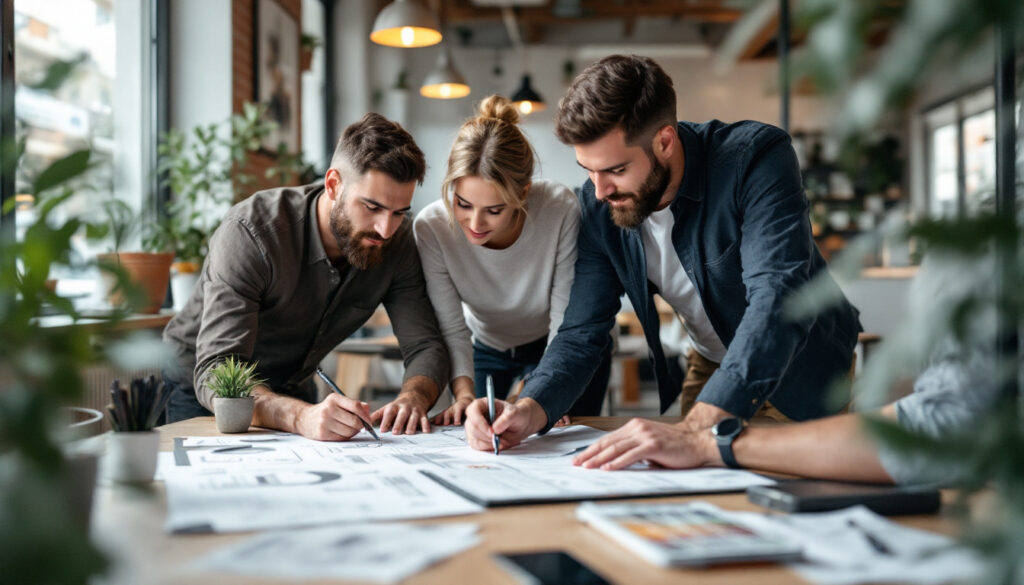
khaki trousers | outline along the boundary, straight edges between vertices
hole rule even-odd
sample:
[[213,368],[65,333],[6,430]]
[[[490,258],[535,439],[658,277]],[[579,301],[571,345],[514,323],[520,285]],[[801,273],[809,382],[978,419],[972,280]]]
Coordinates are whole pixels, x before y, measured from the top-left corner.
[[[685,378],[682,385],[682,391],[680,400],[681,406],[681,414],[685,417],[695,404],[698,395],[713,373],[719,368],[719,364],[706,358],[695,350],[691,349],[687,356],[687,369]],[[759,419],[763,420],[767,419],[779,422],[795,422],[769,403],[765,402],[755,414],[752,420]]]

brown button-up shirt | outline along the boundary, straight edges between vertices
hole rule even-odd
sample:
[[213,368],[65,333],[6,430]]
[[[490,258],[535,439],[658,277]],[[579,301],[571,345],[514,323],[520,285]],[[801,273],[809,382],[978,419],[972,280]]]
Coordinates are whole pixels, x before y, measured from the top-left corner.
[[337,268],[327,257],[318,229],[317,199],[324,190],[322,183],[308,186],[261,191],[231,208],[211,239],[210,250],[194,292],[182,311],[169,322],[162,335],[176,355],[178,368],[169,368],[164,373],[187,392],[194,387],[198,402],[211,411],[213,394],[203,382],[209,369],[229,356],[258,362],[257,372],[275,392],[313,400],[311,378],[319,361],[363,324],[382,302],[388,313],[403,356],[406,379],[419,375],[427,376],[443,389],[449,377],[449,359],[426,289],[409,219],[405,219],[394,235],[381,264],[364,272],[346,264]]

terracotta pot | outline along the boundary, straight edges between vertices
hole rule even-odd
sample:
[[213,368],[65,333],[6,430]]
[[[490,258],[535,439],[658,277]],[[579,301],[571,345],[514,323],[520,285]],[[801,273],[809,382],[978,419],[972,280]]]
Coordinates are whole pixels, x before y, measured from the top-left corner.
[[[123,253],[105,254],[99,255],[100,261],[121,267],[135,285],[145,292],[145,299],[140,307],[135,307],[135,312],[149,314],[159,312],[161,306],[166,295],[170,274],[170,267],[174,257],[174,253]],[[112,306],[119,306],[125,302],[122,292],[109,287],[109,299]]]
[[253,416],[255,401],[253,396],[242,398],[230,398],[214,397],[213,402],[215,418],[218,431],[222,433],[240,433],[247,432]]
[[300,70],[304,72],[312,70],[311,69],[314,49],[306,47],[302,47],[300,51]]

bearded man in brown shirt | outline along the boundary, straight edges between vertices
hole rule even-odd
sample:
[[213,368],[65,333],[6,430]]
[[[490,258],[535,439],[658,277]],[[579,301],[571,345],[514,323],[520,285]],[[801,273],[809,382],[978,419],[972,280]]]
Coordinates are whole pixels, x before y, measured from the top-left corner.
[[[423,182],[425,159],[411,136],[399,125],[371,112],[344,130],[322,184],[264,190],[231,208],[213,236],[199,282],[183,310],[170,321],[162,336],[177,358],[164,369],[164,380],[174,388],[167,412],[169,422],[211,414],[213,395],[205,383],[211,368],[231,356],[257,365],[257,375],[267,381],[255,388],[254,425],[294,432],[319,440],[347,440],[360,431],[363,420],[380,421],[381,430],[399,434],[430,430],[427,414],[449,378],[449,358],[427,295],[408,213],[416,184]],[[386,307],[403,355],[405,374],[399,397],[371,415],[367,404],[333,393],[317,404],[312,377],[319,362],[338,344],[364,324],[381,302]]]

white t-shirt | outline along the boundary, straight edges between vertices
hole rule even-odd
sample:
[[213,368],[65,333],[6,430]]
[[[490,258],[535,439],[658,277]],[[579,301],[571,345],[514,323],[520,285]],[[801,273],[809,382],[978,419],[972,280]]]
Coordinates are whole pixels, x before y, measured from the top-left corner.
[[511,246],[498,250],[470,244],[458,225],[452,223],[442,200],[435,201],[423,209],[414,220],[414,231],[429,294],[452,359],[452,379],[462,376],[473,378],[472,339],[502,351],[533,341],[546,335],[553,338],[563,318],[573,280],[580,212],[578,201],[569,189],[553,181],[534,181],[527,196],[527,213],[521,234]]
[[675,220],[670,207],[654,212],[643,222],[641,229],[647,268],[648,279],[658,287],[661,295],[684,320],[686,329],[697,352],[713,362],[721,363],[726,353],[726,348],[712,326],[704,308],[699,293],[685,272],[672,241],[672,230]]

